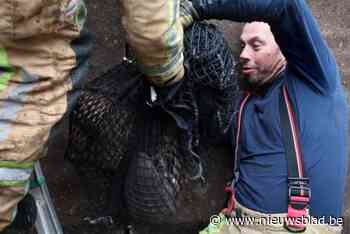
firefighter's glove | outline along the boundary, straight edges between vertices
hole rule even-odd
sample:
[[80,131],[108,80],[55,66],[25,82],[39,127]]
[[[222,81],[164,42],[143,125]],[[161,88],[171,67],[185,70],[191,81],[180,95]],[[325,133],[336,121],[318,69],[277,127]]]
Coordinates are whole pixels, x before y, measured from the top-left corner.
[[191,1],[189,0],[180,0],[180,19],[184,29],[186,28],[192,24],[194,20],[199,20],[199,16],[197,11],[196,10],[193,6]]

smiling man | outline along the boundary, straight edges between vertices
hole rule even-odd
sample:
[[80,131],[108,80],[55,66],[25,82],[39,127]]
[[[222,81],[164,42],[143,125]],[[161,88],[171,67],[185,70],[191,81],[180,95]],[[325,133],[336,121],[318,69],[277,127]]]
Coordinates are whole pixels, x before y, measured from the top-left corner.
[[[242,51],[240,55],[243,86],[247,94],[243,99],[237,122],[232,128],[230,140],[233,144],[236,161],[235,180],[233,181],[235,206],[233,215],[239,216],[299,218],[311,215],[324,225],[308,224],[300,225],[286,221],[268,225],[248,225],[237,224],[224,227],[214,233],[288,233],[298,231],[309,233],[341,233],[341,222],[335,223],[336,219],[340,220],[342,213],[347,169],[348,113],[345,93],[341,84],[341,80],[335,59],[323,38],[316,22],[304,0],[192,0],[193,9],[187,12],[195,12],[199,19],[223,19],[249,23],[245,24],[241,37]],[[210,233],[211,227],[202,232]]]

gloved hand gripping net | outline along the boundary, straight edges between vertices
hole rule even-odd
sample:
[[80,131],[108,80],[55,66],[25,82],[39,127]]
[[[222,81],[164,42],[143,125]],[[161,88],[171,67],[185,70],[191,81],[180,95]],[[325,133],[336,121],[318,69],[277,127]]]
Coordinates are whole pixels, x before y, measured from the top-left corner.
[[[198,184],[202,187],[210,188],[211,176],[218,176],[209,165],[215,164],[223,168],[217,169],[229,174],[233,167],[220,163],[225,161],[225,157],[230,158],[229,154],[223,156],[213,145],[203,143],[208,137],[218,138],[227,132],[239,100],[239,90],[235,70],[236,62],[221,33],[212,25],[204,23],[196,23],[185,31],[185,77],[181,82],[166,88],[154,88],[159,97],[154,103],[150,103],[149,98],[150,87],[138,71],[135,64],[124,63],[89,83],[80,96],[78,102],[70,116],[70,136],[68,151],[66,156],[78,169],[86,165],[111,174],[119,170],[118,166],[122,160],[129,160],[128,169],[120,183],[124,184],[124,195],[129,214],[135,219],[151,223],[160,223],[171,222],[171,217],[177,220],[176,214],[187,208],[178,202],[187,184]],[[209,189],[200,197],[215,197],[209,193],[221,194],[222,192]],[[216,184],[220,181],[223,187],[227,178],[214,178]],[[192,219],[205,221],[209,215],[202,215]],[[210,157],[209,152],[217,153],[220,158]]]

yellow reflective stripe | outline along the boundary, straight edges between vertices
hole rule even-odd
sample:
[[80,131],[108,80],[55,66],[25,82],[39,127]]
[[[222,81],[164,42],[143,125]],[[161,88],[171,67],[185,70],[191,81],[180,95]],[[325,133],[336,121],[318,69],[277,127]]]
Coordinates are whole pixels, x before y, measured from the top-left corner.
[[10,80],[14,73],[8,61],[8,59],[6,51],[4,48],[0,47],[0,91],[3,91],[7,86],[8,81]]
[[27,182],[29,181],[0,181],[0,187],[23,187],[27,186]]
[[0,161],[0,168],[18,169],[30,169],[34,167],[34,162],[22,162],[22,163],[10,161]]
[[179,16],[179,0],[175,0],[167,2],[167,13],[166,18],[167,29],[164,33],[163,37],[164,53],[163,62],[156,65],[152,65],[144,64],[141,62],[138,64],[142,72],[151,78],[155,77],[159,77],[159,81],[150,79],[154,83],[165,83],[179,73],[184,68],[181,68],[183,63],[183,45],[182,41],[183,37],[183,31]]
[[10,161],[0,161],[0,187],[22,187],[28,182],[33,171],[34,163],[35,162],[26,162],[22,163]]

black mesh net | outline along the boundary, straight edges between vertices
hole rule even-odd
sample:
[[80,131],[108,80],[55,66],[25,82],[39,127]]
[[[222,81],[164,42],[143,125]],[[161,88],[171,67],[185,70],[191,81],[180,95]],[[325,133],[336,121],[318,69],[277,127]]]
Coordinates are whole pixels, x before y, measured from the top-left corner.
[[[177,131],[174,124],[166,124],[170,119],[160,119],[154,115],[150,115],[140,122],[143,127],[147,124],[144,133],[145,138],[139,140],[138,150],[134,151],[126,182],[125,189],[126,201],[129,212],[131,216],[140,221],[148,222],[152,219],[152,223],[160,223],[164,221],[164,217],[170,217],[176,213],[176,207],[175,202],[176,196],[180,188],[180,177],[183,170],[181,164],[175,155],[179,155],[177,144],[178,144],[178,137],[176,137]],[[168,128],[173,126],[173,129]]]
[[218,31],[214,25],[208,25],[204,28],[202,23],[196,23],[186,31],[184,39],[185,48],[184,53],[185,58],[190,67],[188,71],[188,77],[202,86],[208,86],[222,90],[226,88],[234,86],[237,82],[232,77],[234,71],[235,61],[230,50],[225,41],[222,33]]
[[[84,89],[70,117],[70,141],[66,156],[76,167],[83,168],[83,165],[89,165],[101,171],[112,173],[120,170],[119,165],[127,159],[129,166],[127,172],[119,178],[124,187],[124,194],[128,213],[135,219],[149,223],[163,223],[181,219],[206,221],[209,213],[216,211],[223,204],[215,202],[207,206],[199,205],[196,201],[206,202],[208,197],[220,200],[223,196],[222,189],[232,169],[224,154],[207,140],[217,139],[226,132],[238,103],[238,85],[235,73],[235,60],[221,33],[214,26],[204,23],[196,23],[185,32],[185,53],[186,74],[184,80],[170,87],[162,88],[155,88],[158,98],[154,103],[149,100],[151,88],[142,78],[135,64],[123,63],[92,82]],[[195,210],[190,204],[198,204]],[[192,219],[187,213],[192,213]],[[196,191],[201,195],[195,196]]]
[[186,31],[184,41],[185,47],[184,51],[186,63],[189,68],[186,76],[193,81],[196,87],[200,87],[201,91],[200,99],[206,95],[209,95],[211,100],[203,103],[205,105],[213,106],[213,108],[209,108],[212,112],[211,120],[212,128],[218,128],[213,131],[218,131],[222,133],[226,132],[230,124],[232,113],[233,113],[237,103],[234,101],[238,99],[239,91],[238,80],[234,77],[237,77],[237,73],[236,67],[238,64],[227,44],[222,33],[218,31],[214,25],[208,25],[204,26],[203,23],[196,23]]
[[[91,165],[96,168],[104,170],[108,173],[112,172],[118,169],[119,164],[122,158],[127,155],[129,139],[133,131],[136,113],[136,106],[132,104],[137,102],[138,96],[142,95],[141,89],[142,83],[138,76],[134,72],[136,68],[125,65],[121,65],[114,68],[103,76],[89,83],[86,88],[82,91],[70,116],[70,139],[66,156],[71,161],[76,165]],[[121,77],[119,80],[109,79],[112,77]]]
[[138,108],[140,115],[136,122],[136,136],[130,142],[135,146],[130,153],[133,157],[125,182],[125,193],[128,210],[132,217],[140,221],[155,223],[161,223],[165,221],[164,217],[175,217],[176,213],[176,203],[177,197],[182,185],[189,181],[200,181],[204,176],[202,161],[197,153],[195,153],[198,143],[193,142],[193,139],[198,139],[195,124],[198,118],[198,108],[193,94],[191,85],[185,81],[167,89],[163,97],[159,91],[159,103],[145,104],[146,105],[139,104]]

